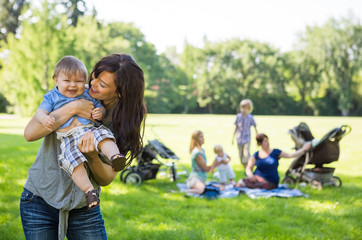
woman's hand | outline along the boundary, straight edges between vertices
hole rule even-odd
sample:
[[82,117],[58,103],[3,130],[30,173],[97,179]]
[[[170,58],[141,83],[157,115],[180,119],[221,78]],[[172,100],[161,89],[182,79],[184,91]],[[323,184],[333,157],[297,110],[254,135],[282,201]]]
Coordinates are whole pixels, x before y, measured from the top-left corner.
[[88,131],[80,138],[78,146],[79,150],[90,159],[91,159],[97,156],[98,154],[98,153],[95,148],[94,143],[94,133],[90,132],[92,131]]

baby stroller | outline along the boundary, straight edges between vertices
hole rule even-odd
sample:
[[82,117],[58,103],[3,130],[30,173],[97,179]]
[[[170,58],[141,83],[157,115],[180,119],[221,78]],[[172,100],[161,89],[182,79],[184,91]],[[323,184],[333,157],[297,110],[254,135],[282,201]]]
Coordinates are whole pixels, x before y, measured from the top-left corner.
[[[342,182],[340,178],[333,175],[335,168],[323,167],[324,164],[330,163],[338,160],[340,152],[339,145],[339,141],[347,134],[351,131],[351,127],[347,125],[343,125],[339,127],[335,128],[330,131],[320,140],[314,138],[307,124],[301,122],[299,125],[288,131],[296,145],[296,150],[300,149],[306,141],[312,141],[312,148],[305,154],[293,161],[286,173],[282,182],[289,185],[294,185],[295,183],[304,182],[309,184],[313,188],[322,189],[322,186],[326,185],[330,185],[339,187],[342,186]],[[315,168],[306,169],[307,164],[315,165]]]
[[[137,165],[130,167],[122,171],[120,175],[120,180],[126,183],[131,183],[136,185],[140,185],[145,180],[155,179],[157,175],[163,175],[169,178],[173,182],[177,180],[179,176],[184,175],[188,175],[188,169],[185,167],[176,165],[174,160],[179,160],[178,156],[172,151],[168,148],[162,143],[157,140],[150,140],[146,146],[145,146],[140,154],[137,159]],[[157,156],[159,155],[163,159],[167,161],[162,163]],[[173,161],[168,161],[171,159]]]

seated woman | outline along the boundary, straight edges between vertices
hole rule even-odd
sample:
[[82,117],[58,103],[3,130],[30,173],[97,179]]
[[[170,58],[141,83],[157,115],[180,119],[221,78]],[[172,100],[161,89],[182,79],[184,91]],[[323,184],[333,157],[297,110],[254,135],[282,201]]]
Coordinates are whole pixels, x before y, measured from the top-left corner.
[[[248,164],[246,168],[246,172],[247,178],[242,179],[237,183],[237,187],[259,188],[266,189],[273,189],[278,187],[279,179],[278,169],[279,163],[279,158],[291,158],[298,157],[302,156],[305,152],[309,150],[311,146],[310,142],[306,143],[303,147],[296,151],[292,153],[287,153],[282,151],[278,149],[274,149],[270,148],[269,141],[267,135],[261,133],[256,136],[257,145],[262,148],[249,158]],[[256,164],[256,169],[253,174],[252,169]]]
[[201,147],[204,142],[204,137],[202,131],[196,130],[192,135],[190,146],[190,150],[192,163],[190,175],[186,182],[188,190],[186,191],[190,193],[201,194],[205,191],[205,184],[207,177],[207,172],[209,172],[216,166],[207,166],[207,161],[204,149]]

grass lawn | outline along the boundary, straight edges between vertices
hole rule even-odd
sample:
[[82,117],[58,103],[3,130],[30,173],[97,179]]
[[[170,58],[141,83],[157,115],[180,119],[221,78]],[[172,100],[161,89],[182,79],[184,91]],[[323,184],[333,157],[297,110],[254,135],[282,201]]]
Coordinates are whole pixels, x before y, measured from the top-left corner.
[[[362,118],[322,117],[266,116],[255,116],[259,132],[265,132],[269,137],[271,145],[287,152],[292,151],[293,143],[286,131],[303,121],[308,124],[316,138],[320,138],[331,129],[342,124],[349,124],[353,131],[340,142],[341,153],[339,161],[329,165],[337,168],[335,174],[343,180],[342,188],[326,187],[320,191],[307,187],[299,188],[310,197],[285,199],[281,198],[259,199],[251,199],[245,195],[230,199],[209,200],[196,198],[187,198],[181,193],[170,192],[169,190],[177,190],[176,184],[164,179],[146,181],[140,186],[125,185],[119,181],[119,174],[114,182],[102,189],[101,206],[109,239],[362,239],[362,139]],[[33,162],[41,141],[27,143],[22,136],[23,130],[28,120],[9,115],[0,115],[0,239],[24,239],[19,211],[19,200],[27,175],[27,171]],[[220,142],[226,151],[232,158],[232,164],[238,179],[245,175],[237,157],[237,147],[231,144],[235,115],[157,115],[149,114],[144,141],[158,139],[175,152],[181,158],[180,163],[190,168],[190,160],[188,149],[192,131],[198,129],[204,131],[206,154],[210,163],[213,158],[212,146]],[[291,161],[290,159],[282,159],[278,170],[282,178]],[[257,150],[256,144],[252,140],[251,153]]]

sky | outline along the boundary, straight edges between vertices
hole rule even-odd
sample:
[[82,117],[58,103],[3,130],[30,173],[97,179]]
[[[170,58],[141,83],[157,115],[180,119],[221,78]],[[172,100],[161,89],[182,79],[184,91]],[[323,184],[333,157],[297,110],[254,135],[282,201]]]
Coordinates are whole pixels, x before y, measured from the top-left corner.
[[176,46],[178,52],[182,51],[185,41],[197,47],[202,47],[205,37],[211,41],[223,41],[233,38],[256,40],[269,43],[283,51],[291,50],[300,33],[304,32],[306,26],[321,25],[331,18],[347,17],[351,13],[361,21],[362,13],[362,0],[233,0],[115,0],[86,0],[88,7],[95,6],[99,19],[108,22],[115,21],[132,22],[142,31],[147,41],[153,43],[159,53],[164,52],[168,46]]

